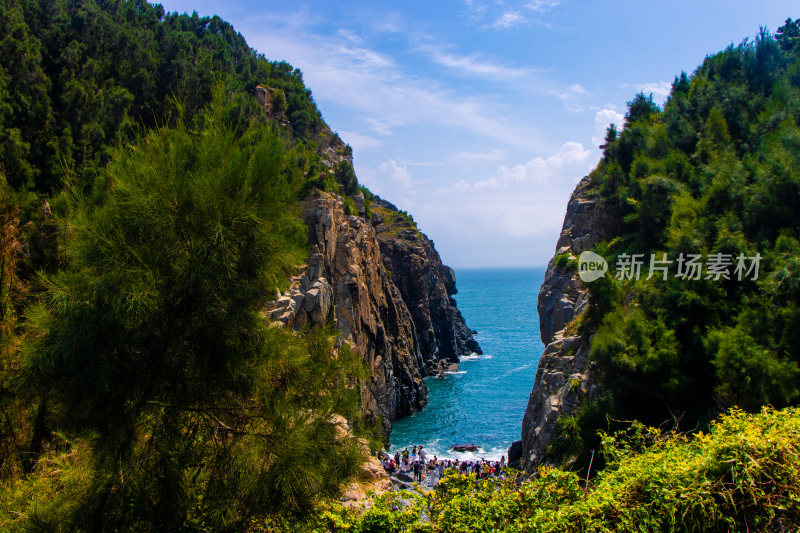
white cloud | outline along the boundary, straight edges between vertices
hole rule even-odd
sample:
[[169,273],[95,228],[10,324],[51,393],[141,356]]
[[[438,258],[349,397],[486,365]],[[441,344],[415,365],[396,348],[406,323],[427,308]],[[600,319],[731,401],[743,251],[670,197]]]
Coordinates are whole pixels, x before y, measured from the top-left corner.
[[659,81],[658,82],[640,83],[627,83],[622,85],[623,88],[635,88],[636,92],[641,92],[647,95],[652,93],[656,102],[663,102],[669,95],[671,91],[672,85],[669,81]]
[[593,146],[599,146],[604,143],[606,131],[608,127],[612,123],[616,125],[618,129],[622,129],[624,121],[624,115],[618,112],[613,109],[605,108],[595,114],[595,131],[592,140]]
[[[470,18],[473,22],[478,24],[484,29],[497,29],[501,30],[533,23],[549,28],[550,24],[541,19],[543,14],[559,5],[559,0],[529,0],[525,1],[515,0],[466,0],[467,11]],[[533,15],[529,18],[526,14]]]
[[344,142],[348,144],[356,151],[365,150],[373,148],[377,148],[385,145],[384,141],[353,131],[338,131],[339,136]]
[[585,149],[581,143],[571,141],[564,144],[558,152],[546,157],[537,157],[522,165],[518,165],[510,168],[502,166],[498,169],[498,178],[503,184],[526,183],[533,183],[549,187],[554,187],[565,183],[573,185],[589,170],[593,154],[591,150]]
[[465,56],[461,56],[442,52],[438,48],[428,45],[418,47],[418,49],[429,54],[429,58],[436,63],[440,65],[451,69],[461,74],[466,74],[471,76],[488,78],[497,81],[507,81],[510,79],[519,79],[532,75],[531,69],[517,68],[500,65],[489,59],[482,58],[476,54]]
[[389,159],[379,164],[375,167],[360,167],[358,177],[360,182],[367,186],[370,190],[404,209],[410,209],[414,207],[414,198],[416,194],[413,187],[414,183],[411,173],[406,165],[399,163],[394,159]]
[[549,10],[559,5],[559,0],[530,0],[526,5],[527,8],[538,12],[544,12]]
[[527,94],[542,95],[558,99],[569,112],[582,112],[592,108],[586,103],[591,94],[586,88],[577,83],[566,86],[555,82],[545,76],[545,70],[530,66],[518,67],[501,64],[497,60],[482,54],[460,55],[448,51],[443,45],[427,42],[416,45],[415,50],[425,54],[426,58],[435,63],[451,70],[459,76],[477,78],[512,86],[517,90]]
[[509,11],[504,13],[499,17],[496,20],[491,26],[491,27],[496,29],[507,28],[521,24],[527,21],[519,12],[515,11]]
[[[596,159],[596,152],[590,149],[586,149],[581,143],[571,141],[562,145],[558,152],[545,157],[539,156],[523,164],[519,164],[512,167],[501,165],[497,170],[494,176],[472,183],[468,189],[475,191],[507,189],[517,189],[522,185],[534,185],[538,187],[555,188],[571,187],[590,170]],[[441,191],[449,191],[464,190],[463,180],[459,180],[454,186],[442,188]]]
[[585,102],[590,93],[584,87],[579,84],[573,84],[565,88],[559,89],[554,89],[550,92],[556,95],[568,111],[575,112],[582,112],[588,110]]
[[[473,134],[519,145],[530,145],[531,139],[540,139],[535,128],[527,124],[510,122],[506,113],[494,107],[485,95],[471,93],[465,94],[446,89],[436,80],[421,78],[409,73],[389,57],[363,46],[355,45],[348,39],[338,35],[328,36],[304,34],[298,31],[286,32],[275,30],[269,32],[253,31],[248,37],[251,45],[275,58],[284,58],[303,71],[306,84],[315,90],[314,95],[319,103],[328,101],[347,109],[370,126],[377,135],[390,135],[399,127],[422,124],[453,128]],[[474,57],[463,60],[453,56],[439,58],[486,75],[515,76],[515,71]]]
[[414,215],[424,231],[429,230],[442,237],[437,242],[440,254],[454,265],[542,264],[552,256],[562,223],[570,194],[579,180],[596,164],[599,154],[596,149],[588,148],[577,142],[567,142],[554,152],[534,158],[527,162],[513,166],[500,165],[491,177],[474,183],[462,178],[447,186],[429,192],[424,196],[428,202],[415,206]]
[[410,172],[406,166],[400,165],[393,159],[387,161],[382,163],[377,167],[379,179],[389,180],[393,184],[404,188],[410,190],[412,183]]
[[582,94],[584,95],[589,94],[587,90],[579,84],[573,84],[568,87],[568,89],[571,93],[576,94]]
[[495,149],[488,152],[461,152],[449,158],[448,157],[448,162],[452,162],[456,163],[461,162],[492,161],[496,161],[504,159],[508,154],[507,150],[501,149]]
[[338,29],[337,34],[343,37],[349,41],[356,44],[360,44],[363,40],[356,34],[353,31],[345,29]]

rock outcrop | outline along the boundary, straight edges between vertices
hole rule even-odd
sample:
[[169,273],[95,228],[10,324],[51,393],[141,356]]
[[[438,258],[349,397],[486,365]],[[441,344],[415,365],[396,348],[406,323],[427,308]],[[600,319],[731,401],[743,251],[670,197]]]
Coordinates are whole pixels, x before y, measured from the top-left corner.
[[363,357],[370,374],[370,380],[365,386],[364,407],[369,417],[382,420],[387,434],[396,418],[409,415],[424,406],[427,400],[427,390],[422,380],[424,364],[417,345],[412,318],[398,290],[387,274],[374,228],[362,217],[345,214],[343,200],[337,195],[317,192],[303,204],[303,217],[308,227],[311,255],[301,274],[292,278],[290,288],[277,298],[266,312],[279,324],[288,328],[324,324],[330,319],[341,332],[340,342],[346,342]]
[[[353,509],[369,509],[372,505],[371,495],[378,496],[393,489],[392,481],[378,458],[370,452],[366,439],[361,438],[357,441],[366,459],[357,478],[352,481],[344,488],[340,500],[344,505]],[[337,438],[353,438],[352,432],[345,418],[336,414],[331,421],[336,426]]]
[[538,365],[535,381],[523,419],[521,441],[521,466],[532,472],[538,464],[555,462],[558,458],[551,453],[553,441],[557,434],[558,420],[563,416],[575,413],[586,399],[594,397],[598,392],[589,357],[591,336],[584,336],[579,333],[574,321],[587,310],[589,303],[588,289],[579,278],[577,272],[562,262],[560,267],[556,257],[566,254],[575,258],[582,252],[591,249],[596,244],[618,234],[620,223],[617,212],[589,197],[590,180],[587,176],[577,186],[570,199],[560,237],[556,247],[556,255],[549,262],[538,299],[538,307],[541,338],[546,347]]
[[418,347],[424,363],[423,372],[429,375],[444,369],[459,361],[459,356],[482,352],[466,324],[453,296],[457,293],[454,270],[443,264],[431,240],[417,229],[413,221],[390,203],[376,197],[372,202],[373,218],[385,266],[391,273],[393,282],[398,288],[412,316]]
[[[368,202],[363,193],[353,189],[357,183],[352,172],[352,150],[324,122],[313,134],[317,155],[328,176],[343,173],[341,187],[350,194],[348,211],[342,198],[335,194],[316,192],[303,204],[303,216],[309,230],[310,258],[300,274],[291,279],[290,289],[279,295],[265,312],[278,326],[297,328],[324,324],[331,320],[341,332],[340,341],[349,343],[368,365],[370,380],[365,386],[364,407],[368,416],[382,421],[387,437],[395,418],[409,415],[423,407],[427,400],[427,389],[421,377],[452,367],[458,362],[458,356],[480,351],[452,297],[456,292],[453,270],[443,265],[431,241],[417,230],[416,225],[399,228],[400,213],[394,206],[377,198],[373,200],[375,208],[391,214],[391,220],[370,217]],[[289,129],[283,93],[279,89],[257,86],[253,94],[266,114],[281,127]],[[360,216],[346,214],[355,210]]]

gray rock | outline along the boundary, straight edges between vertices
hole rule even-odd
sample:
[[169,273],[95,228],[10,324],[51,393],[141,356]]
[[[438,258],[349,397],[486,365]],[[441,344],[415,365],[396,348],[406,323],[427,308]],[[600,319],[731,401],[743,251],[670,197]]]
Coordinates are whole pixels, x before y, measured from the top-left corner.
[[304,307],[304,294],[301,292],[297,292],[292,295],[292,298],[295,304],[295,310],[300,309]]
[[[590,362],[590,339],[579,336],[570,336],[565,328],[588,308],[589,292],[576,273],[556,266],[554,256],[548,265],[538,298],[540,333],[546,348],[539,362],[535,380],[523,418],[520,459],[521,466],[532,473],[538,464],[553,464],[561,458],[549,456],[550,445],[557,434],[557,424],[560,417],[576,413],[585,402],[599,393]],[[588,198],[588,190],[591,184],[587,176],[578,184],[569,201],[561,233],[556,248],[556,256],[566,253],[577,255],[618,234],[621,222],[615,210]]]
[[312,286],[304,295],[304,301],[303,307],[307,312],[311,312],[317,307],[320,294],[320,289]]
[[395,473],[394,478],[401,482],[412,483],[414,482],[412,475],[407,473],[400,472],[396,474]]
[[363,214],[365,210],[365,199],[363,193],[359,193],[352,197],[356,208],[359,214]]

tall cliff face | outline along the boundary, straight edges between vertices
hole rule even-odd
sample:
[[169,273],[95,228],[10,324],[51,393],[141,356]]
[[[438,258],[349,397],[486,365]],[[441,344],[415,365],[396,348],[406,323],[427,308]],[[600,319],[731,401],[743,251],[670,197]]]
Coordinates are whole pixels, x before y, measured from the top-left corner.
[[434,373],[459,361],[459,356],[482,352],[456,305],[453,296],[457,293],[454,270],[443,264],[431,240],[417,229],[415,224],[398,211],[394,205],[377,197],[373,202],[373,218],[385,266],[391,273],[393,282],[398,288],[412,316],[418,347],[424,363],[423,372],[427,374]]
[[458,356],[481,351],[451,296],[456,293],[454,272],[442,263],[430,240],[416,230],[415,225],[406,226],[394,218],[401,216],[394,206],[378,198],[372,220],[346,214],[343,199],[335,194],[316,192],[303,203],[303,218],[308,227],[311,255],[299,274],[292,279],[289,289],[278,295],[267,311],[270,318],[283,327],[316,326],[332,321],[341,334],[340,342],[346,342],[364,358],[370,377],[365,389],[364,408],[369,417],[382,420],[387,436],[395,419],[409,415],[422,408],[427,400],[427,389],[422,378],[458,361]]
[[293,278],[290,288],[277,298],[269,312],[271,317],[287,327],[301,327],[307,325],[322,325],[331,320],[342,334],[341,341],[349,343],[363,358],[368,367],[370,378],[365,388],[364,408],[371,417],[382,419],[387,433],[396,418],[409,415],[426,405],[427,390],[422,380],[423,361],[415,340],[414,327],[410,314],[397,288],[387,276],[374,228],[360,216],[346,216],[341,196],[317,192],[303,204],[303,217],[308,227],[311,255],[301,274]]
[[[382,420],[387,436],[395,419],[412,414],[424,406],[427,400],[427,389],[421,378],[457,362],[459,356],[481,351],[452,297],[456,292],[454,271],[443,264],[431,241],[393,205],[377,197],[373,199],[374,210],[370,216],[363,193],[357,192],[350,196],[360,216],[346,214],[344,199],[335,194],[316,192],[303,205],[303,216],[309,230],[310,257],[301,274],[293,278],[290,288],[277,298],[268,311],[271,318],[283,326],[299,328],[308,325],[322,325],[332,320],[341,334],[341,342],[347,342],[365,359],[371,377],[365,391],[364,408],[369,417]],[[352,151],[324,122],[314,138],[321,164],[335,174],[341,165],[352,168]],[[274,105],[274,89],[257,86],[254,95],[267,115],[281,126],[289,127],[284,111]],[[358,185],[351,170],[352,181],[347,187]]]
[[549,262],[538,299],[538,307],[541,337],[546,347],[540,360],[534,384],[523,419],[521,442],[521,465],[530,472],[543,463],[554,463],[557,459],[552,446],[557,435],[558,420],[563,416],[575,413],[586,399],[593,397],[598,393],[589,358],[591,336],[580,335],[575,326],[576,319],[587,310],[589,302],[588,290],[574,270],[558,265],[556,259],[559,255],[568,254],[574,257],[618,233],[620,224],[617,214],[588,196],[590,181],[587,176],[578,184],[569,201],[555,256]]

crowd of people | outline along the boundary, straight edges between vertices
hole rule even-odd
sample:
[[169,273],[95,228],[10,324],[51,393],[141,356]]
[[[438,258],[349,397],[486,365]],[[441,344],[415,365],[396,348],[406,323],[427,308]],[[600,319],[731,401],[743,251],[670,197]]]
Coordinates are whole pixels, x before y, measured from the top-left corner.
[[393,456],[382,451],[379,455],[384,468],[389,474],[404,473],[413,473],[413,481],[420,482],[428,476],[432,475],[439,480],[443,475],[445,470],[452,469],[462,474],[474,473],[478,479],[482,479],[501,476],[506,465],[505,456],[499,461],[488,461],[484,459],[468,461],[460,461],[456,459],[440,459],[435,456],[430,457],[423,446],[415,446],[409,452],[408,447],[401,452],[396,452]]

